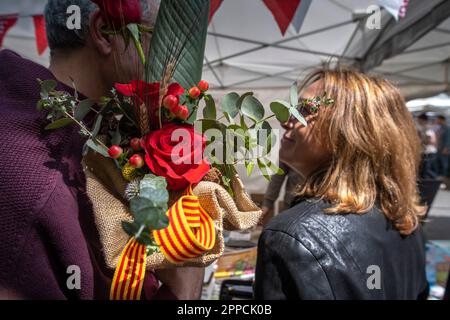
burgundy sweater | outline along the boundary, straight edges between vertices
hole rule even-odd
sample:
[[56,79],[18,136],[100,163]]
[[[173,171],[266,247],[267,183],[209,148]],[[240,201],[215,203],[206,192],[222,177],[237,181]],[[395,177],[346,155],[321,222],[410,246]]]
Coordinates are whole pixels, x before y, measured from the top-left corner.
[[[55,79],[50,71],[39,65],[23,58],[8,50],[1,50],[0,55],[0,297],[10,296],[27,299],[107,299],[114,270],[108,270],[105,265],[97,231],[95,227],[92,206],[85,190],[85,179],[81,165],[81,150],[84,143],[76,126],[71,126],[51,131],[42,129],[48,124],[45,112],[39,112],[36,108],[40,89],[36,79]],[[175,298],[165,286],[158,289],[158,282],[152,273],[147,273],[144,288],[146,298]],[[80,268],[80,289],[68,289],[67,280],[74,273],[67,269],[74,265]],[[59,83],[58,90],[64,90],[73,94],[73,90]]]

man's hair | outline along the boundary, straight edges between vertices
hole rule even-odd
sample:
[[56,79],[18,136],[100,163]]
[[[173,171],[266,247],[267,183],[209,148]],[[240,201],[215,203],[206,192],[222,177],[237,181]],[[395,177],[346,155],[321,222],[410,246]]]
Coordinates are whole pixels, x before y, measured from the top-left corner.
[[[89,18],[91,13],[98,8],[97,5],[90,0],[48,0],[44,13],[45,15],[46,27],[48,43],[51,50],[62,48],[72,49],[84,46],[89,30]],[[72,30],[67,27],[67,21],[70,16],[67,12],[68,6],[75,5],[80,8],[80,29],[74,29]],[[144,17],[150,16],[149,18],[153,24],[156,19],[156,13],[152,5],[152,9],[151,11],[147,0],[141,0],[141,6]],[[153,1],[160,2],[155,0]]]
[[421,145],[412,117],[399,90],[386,80],[343,68],[332,70],[324,69],[311,73],[299,87],[300,92],[317,80],[321,80],[320,87],[317,93],[320,97],[324,92],[335,102],[330,106],[321,107],[312,126],[312,134],[333,154],[329,164],[310,175],[300,189],[298,195],[302,197],[315,197],[329,200],[334,205],[325,211],[330,214],[345,213],[364,214],[377,205],[403,236],[414,232],[426,209],[420,204],[416,182],[421,153]]
[[446,121],[446,117],[443,115],[438,115],[437,118],[441,120]]

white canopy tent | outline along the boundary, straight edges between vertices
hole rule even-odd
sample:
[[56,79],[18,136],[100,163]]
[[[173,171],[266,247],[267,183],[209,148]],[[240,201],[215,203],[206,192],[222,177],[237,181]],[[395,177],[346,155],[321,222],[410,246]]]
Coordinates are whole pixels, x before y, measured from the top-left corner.
[[216,87],[226,89],[233,88],[270,89],[278,87],[287,87],[308,70],[330,61],[354,65],[365,71],[372,71],[385,75],[400,85],[407,97],[424,96],[448,89],[449,74],[448,74],[450,39],[450,1],[446,0],[410,1],[406,18],[397,22],[387,11],[381,11],[381,29],[369,29],[366,25],[374,20],[366,14],[369,7],[377,4],[377,0],[318,0],[312,1],[301,29],[297,34],[292,24],[283,38],[274,19],[261,0],[225,0],[210,25],[205,62],[205,75]]

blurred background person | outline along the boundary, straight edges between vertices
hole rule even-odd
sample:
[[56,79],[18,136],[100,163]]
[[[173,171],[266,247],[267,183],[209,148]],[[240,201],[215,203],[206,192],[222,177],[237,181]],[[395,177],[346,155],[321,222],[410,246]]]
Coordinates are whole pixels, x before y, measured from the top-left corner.
[[446,117],[440,114],[436,119],[436,125],[437,147],[437,168],[439,176],[443,181],[447,190],[450,190],[449,167],[449,162],[450,140],[450,134],[446,119]]
[[422,160],[419,173],[419,177],[422,179],[435,179],[437,176],[436,164],[437,154],[437,142],[436,135],[433,129],[430,127],[429,118],[426,113],[421,113],[417,118],[417,127],[420,139],[423,147]]

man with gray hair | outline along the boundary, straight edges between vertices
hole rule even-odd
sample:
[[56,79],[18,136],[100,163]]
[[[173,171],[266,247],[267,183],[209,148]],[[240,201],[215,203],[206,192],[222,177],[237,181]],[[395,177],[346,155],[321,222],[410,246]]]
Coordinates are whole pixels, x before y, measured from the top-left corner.
[[[108,94],[114,83],[119,82],[123,83],[139,77],[138,71],[144,69],[133,45],[127,47],[121,36],[102,32],[108,25],[98,7],[89,0],[49,0],[45,12],[48,42],[51,50],[51,59],[49,69],[22,58],[10,50],[0,51],[0,131],[0,182],[0,291],[9,293],[12,297],[28,299],[107,299],[114,270],[109,270],[105,264],[90,200],[86,194],[85,178],[81,164],[81,152],[84,140],[80,137],[77,126],[69,126],[53,131],[43,130],[48,123],[45,114],[36,110],[40,89],[36,79],[57,79],[57,89],[74,94],[74,85],[81,96],[96,100]],[[199,298],[204,270],[196,268],[177,268],[146,274],[143,292],[144,298]],[[152,27],[155,22],[159,4],[157,0],[142,0],[142,24]],[[68,6],[76,5],[80,13],[80,28],[67,28]],[[149,46],[150,34],[143,37],[144,48]],[[160,288],[158,280],[164,283]]]

